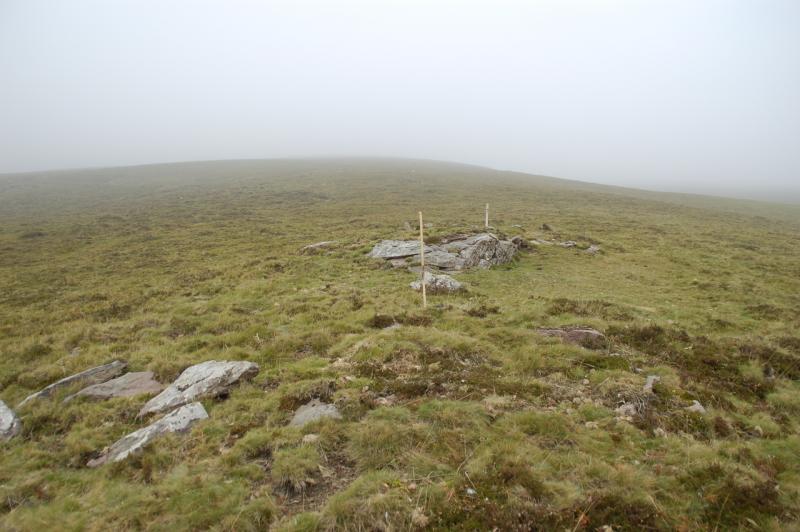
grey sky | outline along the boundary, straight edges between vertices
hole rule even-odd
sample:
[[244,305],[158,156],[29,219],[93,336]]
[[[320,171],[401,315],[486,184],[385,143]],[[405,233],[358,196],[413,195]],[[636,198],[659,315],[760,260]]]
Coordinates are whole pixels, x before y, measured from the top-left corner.
[[800,198],[800,1],[794,0],[629,0],[458,1],[440,0],[284,1],[0,0],[0,172],[186,160],[321,155],[386,155],[442,159],[599,182],[651,188]]

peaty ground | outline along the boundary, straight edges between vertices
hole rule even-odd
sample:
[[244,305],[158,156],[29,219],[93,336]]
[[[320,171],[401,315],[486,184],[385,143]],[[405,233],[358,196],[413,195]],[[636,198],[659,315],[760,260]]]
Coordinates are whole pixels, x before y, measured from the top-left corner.
[[[131,370],[151,370],[166,383],[190,365],[209,359],[255,361],[262,367],[254,381],[235,387],[228,397],[202,401],[211,416],[184,435],[166,437],[126,462],[90,471],[84,464],[121,436],[144,425],[134,417],[145,398],[101,402],[42,400],[19,409],[24,433],[0,447],[0,530],[150,530],[503,529],[638,530],[791,529],[800,517],[800,208],[770,204],[633,191],[459,165],[409,160],[325,160],[319,159],[196,163],[0,176],[0,398],[10,405],[61,377],[116,359],[127,360]],[[458,275],[468,289],[464,294],[430,296],[427,311],[408,285],[415,277],[364,256],[382,238],[415,238],[416,211],[424,211],[430,239],[481,226],[486,201],[497,231],[530,239],[579,242],[577,248],[541,245],[506,266]],[[587,349],[537,334],[538,327],[590,326],[605,332],[608,342],[599,349]],[[313,397],[337,404],[344,417],[298,428],[286,426],[296,408]],[[299,248],[326,239],[338,243],[318,254],[303,255]],[[642,390],[648,375],[660,376],[651,394]],[[707,409],[705,415],[685,410],[696,399]],[[633,405],[633,416],[614,411],[622,403]],[[593,243],[603,250],[594,256],[582,250]]]

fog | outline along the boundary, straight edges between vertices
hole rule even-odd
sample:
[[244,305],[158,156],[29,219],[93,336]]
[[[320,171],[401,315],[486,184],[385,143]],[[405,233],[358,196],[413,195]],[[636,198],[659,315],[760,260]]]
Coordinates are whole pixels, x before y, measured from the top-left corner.
[[796,0],[644,0],[442,1],[438,0],[288,1],[0,0],[0,172],[216,159],[354,155],[430,158],[641,188],[800,201],[800,3]]

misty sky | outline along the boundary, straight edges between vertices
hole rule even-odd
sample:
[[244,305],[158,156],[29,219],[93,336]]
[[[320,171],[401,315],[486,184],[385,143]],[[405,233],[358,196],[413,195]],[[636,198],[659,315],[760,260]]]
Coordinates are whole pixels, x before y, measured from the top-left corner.
[[800,199],[800,0],[630,0],[342,1],[0,0],[0,172],[190,160],[336,155],[381,155],[442,159],[576,179],[649,188]]

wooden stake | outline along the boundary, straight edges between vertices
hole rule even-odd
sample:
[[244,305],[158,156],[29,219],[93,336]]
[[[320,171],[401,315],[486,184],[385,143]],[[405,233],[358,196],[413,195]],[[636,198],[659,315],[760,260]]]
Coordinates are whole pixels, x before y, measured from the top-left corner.
[[486,203],[485,210],[485,228],[489,229],[489,205],[490,204]]
[[419,238],[420,242],[420,254],[421,276],[422,293],[423,301],[423,308],[426,308],[427,304],[425,279],[424,275],[425,271],[424,250],[423,218],[421,210],[419,212],[419,226],[420,234]]

